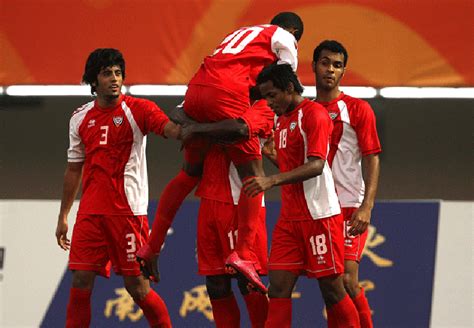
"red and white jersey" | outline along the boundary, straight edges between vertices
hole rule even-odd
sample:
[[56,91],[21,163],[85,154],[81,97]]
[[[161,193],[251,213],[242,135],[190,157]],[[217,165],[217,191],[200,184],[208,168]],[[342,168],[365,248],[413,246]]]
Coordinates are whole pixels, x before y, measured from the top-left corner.
[[84,162],[82,184],[82,194],[78,214],[123,215],[146,215],[148,204],[148,182],[145,150],[146,146],[146,136],[150,131],[163,136],[165,126],[169,120],[156,104],[150,101],[127,96],[121,96],[121,101],[117,106],[110,108],[100,108],[95,101],[90,102],[75,111],[70,120],[68,162]]
[[256,85],[256,78],[262,69],[266,66],[274,62],[290,64],[295,72],[297,68],[297,42],[294,36],[287,31],[275,25],[255,25],[257,26],[244,27],[237,30],[228,35],[216,49],[212,55],[206,57],[197,72],[189,83],[190,84],[212,85],[230,92],[244,98],[248,99],[249,87]]
[[[239,200],[242,186],[242,182],[234,165],[226,154],[223,146],[217,145],[213,145],[206,155],[202,177],[195,194],[199,197],[237,205]],[[244,114],[241,118],[245,121],[249,129],[249,138],[254,137],[259,137],[262,145],[271,134],[273,129],[274,115],[273,111],[268,107],[265,100],[259,100],[251,107]],[[264,201],[262,198],[262,206],[264,206]]]
[[371,154],[377,154],[381,152],[381,147],[376,128],[376,121],[374,113],[370,105],[365,101],[341,93],[339,97],[332,101],[327,103],[321,103],[327,110],[334,124],[334,129],[332,133],[330,149],[328,160],[332,170],[340,202],[342,207],[359,207],[364,198],[365,186],[362,174],[361,160],[363,156]]
[[[329,147],[329,139],[332,129],[332,122],[323,107],[305,98],[293,111],[278,117],[275,133],[275,143],[279,168],[280,172],[288,172],[308,162],[308,157],[316,157],[326,160]],[[299,183],[281,185],[282,202],[281,217],[291,220],[298,220],[319,219],[336,215],[341,212],[329,164],[325,162],[322,174]]]

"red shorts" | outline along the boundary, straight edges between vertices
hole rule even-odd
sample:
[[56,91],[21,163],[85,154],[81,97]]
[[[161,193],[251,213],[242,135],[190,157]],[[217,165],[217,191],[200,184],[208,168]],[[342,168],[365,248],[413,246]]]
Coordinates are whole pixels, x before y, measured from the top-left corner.
[[320,278],[331,275],[344,273],[344,248],[342,228],[343,224],[343,216],[340,214],[331,217],[315,220],[305,220],[299,221],[287,220],[280,218],[275,226],[272,237],[271,250],[268,266],[270,270],[283,270],[290,271],[298,275],[304,274],[310,277]]
[[78,215],[74,227],[69,258],[69,269],[74,270],[94,271],[105,277],[110,277],[110,261],[115,274],[130,276],[136,276],[140,275],[140,268],[135,255],[137,250],[148,240],[149,230],[147,216],[121,216],[117,215],[113,216],[95,215]]
[[353,236],[348,233],[350,227],[348,224],[353,214],[358,208],[342,208],[342,214],[344,218],[344,243],[345,247],[344,252],[344,260],[350,260],[360,262],[368,235],[368,229],[360,235]]
[[[237,206],[229,203],[225,203],[213,200],[202,198],[200,205],[198,217],[197,238],[198,272],[201,275],[218,275],[225,274],[225,261],[236,245],[238,221],[237,212]],[[251,249],[253,253],[257,271],[261,274],[267,274],[267,238],[265,216],[266,211],[262,206],[257,227],[257,232],[254,247]]]
[[[184,110],[187,115],[199,122],[215,122],[227,119],[234,119],[239,118],[250,108],[249,97],[240,97],[218,88],[212,86],[194,85],[189,85],[185,97]],[[262,158],[261,153],[261,147],[258,137],[253,137],[249,139],[235,144],[229,145],[228,150],[230,158],[234,164],[239,165],[254,160],[258,160]],[[191,140],[185,147],[186,155],[186,160],[191,163],[202,162],[204,157],[198,153],[200,149],[202,153],[202,140],[195,141]]]

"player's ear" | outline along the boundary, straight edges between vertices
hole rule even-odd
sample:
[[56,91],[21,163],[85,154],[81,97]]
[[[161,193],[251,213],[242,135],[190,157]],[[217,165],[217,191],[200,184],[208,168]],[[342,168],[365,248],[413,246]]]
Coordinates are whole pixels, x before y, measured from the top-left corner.
[[291,94],[294,93],[295,89],[294,84],[291,82],[290,81],[287,87],[287,92]]
[[312,61],[312,69],[313,73],[316,73],[316,62],[314,61]]

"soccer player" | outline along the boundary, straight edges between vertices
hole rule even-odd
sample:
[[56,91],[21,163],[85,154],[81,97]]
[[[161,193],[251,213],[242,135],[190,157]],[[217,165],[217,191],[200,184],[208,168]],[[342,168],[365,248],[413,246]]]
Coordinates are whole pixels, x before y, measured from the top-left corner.
[[[203,173],[196,194],[201,200],[198,218],[197,244],[198,264],[199,274],[206,276],[206,286],[211,302],[216,327],[240,327],[240,312],[231,287],[231,276],[225,270],[225,260],[235,248],[238,238],[238,220],[237,206],[242,185],[235,167],[231,162],[225,151],[226,147],[218,144],[213,144],[205,157]],[[183,118],[188,124],[183,126],[182,135],[196,134],[207,135],[217,139],[224,138],[227,143],[252,136],[259,136],[262,141],[271,135],[274,122],[274,114],[263,99],[255,102],[249,111],[244,113],[242,119],[230,119],[213,123],[190,124],[189,118]],[[240,291],[244,298],[251,322],[253,327],[263,327],[266,319],[268,304],[268,298],[263,293],[249,292],[248,281],[238,274],[237,278]],[[262,204],[256,226],[256,237],[251,249],[254,256],[253,260],[257,273],[264,276],[267,272],[267,240],[264,202]],[[148,261],[144,266],[146,275],[158,276],[156,261]],[[158,225],[160,248],[163,243],[169,225]]]
[[291,327],[292,307],[291,294],[299,275],[304,274],[311,278],[317,278],[323,298],[328,310],[328,327],[359,327],[359,320],[357,310],[344,289],[343,280],[343,220],[335,189],[331,171],[326,161],[330,134],[332,129],[332,123],[327,113],[323,107],[301,96],[303,89],[296,75],[289,65],[271,65],[263,70],[256,79],[261,93],[278,117],[274,136],[276,152],[276,159],[280,173],[266,177],[255,177],[245,181],[243,187],[245,193],[251,197],[275,186],[281,186],[282,205],[280,215],[273,232],[270,256],[268,265],[270,282],[269,291],[270,301],[266,327]]
[[[88,57],[82,81],[90,86],[95,99],[76,110],[70,119],[69,136],[68,162],[64,177],[63,193],[56,231],[57,244],[64,250],[70,250],[69,268],[73,273],[72,285],[67,310],[66,327],[88,327],[91,319],[90,299],[96,276],[110,277],[110,261],[114,271],[123,277],[125,288],[140,307],[151,327],[171,327],[168,311],[165,304],[158,294],[150,288],[149,282],[140,272],[135,253],[148,238],[148,222],[146,217],[148,204],[148,187],[145,151],[147,133],[153,132],[164,137],[179,138],[180,127],[171,121],[152,101],[122,95],[121,88],[126,75],[124,58],[117,49],[95,49]],[[82,180],[82,195],[71,242],[67,237],[68,227],[68,215]]]
[[316,81],[317,95],[316,101],[327,109],[334,123],[328,160],[331,167],[344,219],[345,250],[344,255],[344,285],[359,312],[361,327],[372,327],[371,311],[363,290],[359,285],[358,274],[359,264],[368,234],[367,228],[369,224],[377,190],[380,167],[378,154],[382,151],[377,133],[375,116],[369,104],[362,100],[345,95],[339,88],[341,80],[345,73],[348,57],[348,53],[341,43],[331,40],[325,40],[314,49],[312,66]]
[[[259,25],[241,28],[228,35],[216,49],[212,55],[205,58],[200,68],[189,83],[184,104],[184,112],[197,122],[212,122],[239,118],[250,108],[249,90],[255,83],[255,78],[263,67],[273,62],[288,63],[296,71],[297,63],[297,51],[296,44],[303,32],[303,23],[298,15],[284,11],[273,18],[270,25]],[[170,222],[184,199],[196,185],[202,172],[203,160],[208,147],[208,140],[194,139],[185,143],[185,160],[182,171],[167,185],[160,199],[156,215],[155,222]],[[235,250],[227,259],[226,264],[245,275],[260,291],[266,292],[266,288],[258,278],[252,260],[254,256],[250,250],[255,238],[255,225],[259,214],[262,195],[251,198],[241,193],[238,205],[238,225],[239,237]],[[240,179],[244,180],[250,177],[264,175],[262,165],[259,140],[255,137],[229,147],[228,154],[237,169]],[[154,231],[158,223],[153,228],[149,243],[139,251],[139,257],[147,261],[152,260],[159,251]]]

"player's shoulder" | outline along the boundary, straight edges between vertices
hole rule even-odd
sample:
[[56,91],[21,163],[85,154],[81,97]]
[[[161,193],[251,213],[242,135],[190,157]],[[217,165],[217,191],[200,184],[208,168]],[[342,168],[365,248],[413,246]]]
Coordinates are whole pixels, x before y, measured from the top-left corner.
[[150,100],[143,98],[139,98],[127,95],[123,97],[123,101],[130,109],[135,110],[139,110],[148,109],[153,107],[157,107],[156,103]]
[[341,100],[345,102],[349,110],[365,110],[370,109],[371,111],[371,107],[370,104],[366,101],[362,99],[353,97],[346,94],[345,93],[341,99]]
[[95,106],[95,100],[94,100],[84,104],[76,109],[75,109],[71,115],[71,118],[76,118],[76,117],[84,115]]
[[311,111],[311,113],[315,113],[317,115],[321,115],[328,116],[327,111],[325,107],[319,103],[313,100],[306,98],[303,102],[302,110],[305,111]]

